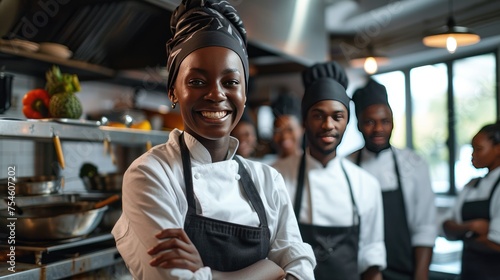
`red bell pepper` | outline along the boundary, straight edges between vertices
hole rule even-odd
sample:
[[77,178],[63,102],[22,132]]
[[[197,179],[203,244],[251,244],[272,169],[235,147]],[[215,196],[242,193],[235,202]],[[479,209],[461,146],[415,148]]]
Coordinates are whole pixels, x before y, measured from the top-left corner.
[[46,90],[42,89],[33,89],[25,94],[22,101],[23,105],[23,113],[27,118],[34,119],[38,119],[45,118],[49,117],[49,109],[50,95]]

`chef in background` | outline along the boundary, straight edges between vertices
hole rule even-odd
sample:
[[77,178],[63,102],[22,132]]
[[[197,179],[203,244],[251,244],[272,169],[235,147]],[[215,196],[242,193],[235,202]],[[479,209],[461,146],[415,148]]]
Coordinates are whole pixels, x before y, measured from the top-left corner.
[[318,265],[314,271],[316,280],[354,280],[381,279],[380,270],[385,268],[386,260],[383,236],[383,214],[381,192],[376,178],[346,159],[338,156],[336,150],[341,141],[349,119],[349,108],[350,98],[346,95],[347,77],[343,69],[335,62],[315,64],[303,72],[305,91],[301,104],[302,119],[306,137],[306,149],[304,153],[279,160],[273,165],[283,176],[290,196],[294,204],[295,212],[303,239],[313,247]]
[[372,79],[370,79],[365,87],[357,89],[354,93],[352,99],[355,105],[355,110],[358,121],[358,129],[362,133],[365,143],[363,148],[353,153],[349,157],[353,162],[367,171],[378,179],[382,192],[384,212],[384,225],[385,243],[387,254],[387,267],[382,273],[385,280],[403,280],[408,279],[427,280],[429,271],[433,248],[437,235],[435,197],[432,189],[428,165],[425,160],[409,149],[400,149],[390,145],[390,140],[393,129],[393,115],[388,100],[386,88]]
[[239,145],[236,153],[241,156],[245,158],[252,159],[254,158],[258,142],[256,128],[255,124],[247,110],[244,110],[243,114],[240,120],[236,126],[231,132],[231,135],[239,140]]
[[278,159],[294,155],[301,155],[303,151],[302,146],[302,142],[304,135],[304,131],[302,127],[300,115],[300,100],[287,94],[281,94],[272,104],[273,113],[275,118],[273,124],[273,137],[272,141],[276,151]]
[[464,244],[462,256],[461,280],[496,280],[500,279],[500,187],[497,187],[500,183],[500,123],[485,125],[472,139],[472,165],[477,168],[487,168],[488,172],[484,177],[471,179],[459,194],[447,220],[442,224],[446,238],[452,240],[463,240]]

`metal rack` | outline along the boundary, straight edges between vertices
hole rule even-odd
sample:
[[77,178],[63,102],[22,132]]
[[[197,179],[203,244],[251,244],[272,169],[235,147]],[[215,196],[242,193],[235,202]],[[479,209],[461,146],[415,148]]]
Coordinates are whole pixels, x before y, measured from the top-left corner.
[[95,122],[76,121],[72,122],[68,122],[63,119],[46,121],[34,120],[0,119],[0,137],[10,137],[43,140],[51,140],[56,134],[62,141],[66,140],[77,141],[100,142],[105,140],[111,143],[122,144],[128,146],[139,146],[149,142],[154,145],[156,144],[165,143],[168,138],[169,131],[148,131],[136,129],[100,126]]

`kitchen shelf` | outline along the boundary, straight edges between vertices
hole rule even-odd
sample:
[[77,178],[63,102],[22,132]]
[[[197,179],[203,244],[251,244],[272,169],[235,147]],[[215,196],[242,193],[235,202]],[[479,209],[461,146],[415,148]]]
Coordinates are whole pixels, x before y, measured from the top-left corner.
[[126,128],[117,128],[113,127],[92,125],[70,124],[61,123],[54,121],[28,120],[6,119],[0,119],[0,137],[14,137],[20,139],[24,138],[28,139],[51,140],[55,134],[59,137],[61,141],[69,140],[76,141],[103,142],[105,139],[113,144],[122,144],[126,146],[136,146],[143,145],[149,141],[154,145],[167,142],[169,132],[152,130],[150,131]]
[[9,72],[15,72],[41,78],[45,78],[45,73],[53,65],[58,65],[62,72],[67,72],[73,74],[77,74],[81,81],[95,80],[139,88],[143,88],[147,90],[154,90],[166,92],[166,86],[165,79],[160,74],[161,70],[152,67],[142,70],[116,70],[106,67],[78,60],[61,58],[47,54],[22,50],[22,49],[4,45],[0,45],[0,67],[5,66],[5,70]]

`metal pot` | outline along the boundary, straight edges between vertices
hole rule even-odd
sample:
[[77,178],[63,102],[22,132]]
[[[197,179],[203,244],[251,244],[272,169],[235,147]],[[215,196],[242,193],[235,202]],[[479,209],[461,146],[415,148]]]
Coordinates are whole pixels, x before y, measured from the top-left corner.
[[119,173],[112,173],[108,174],[100,174],[90,177],[81,177],[85,187],[88,191],[93,191],[116,192],[121,192],[123,179],[123,174]]
[[0,72],[0,114],[2,114],[11,107],[12,87],[12,85],[13,75],[7,74],[3,72]]
[[[15,222],[15,235],[18,240],[54,240],[74,238],[86,235],[92,232],[102,220],[104,214],[108,207],[94,208],[95,203],[91,202],[77,202],[69,203],[64,202],[60,203],[55,203],[38,205],[34,205],[22,207],[22,215],[16,215],[17,219]],[[0,215],[1,231],[9,231],[13,230],[7,227],[11,221],[6,218],[13,217],[8,215],[8,211],[2,211]]]
[[[50,176],[33,176],[31,177],[16,177],[15,182],[15,186],[14,188],[16,196],[30,195],[40,195],[53,194],[59,192],[61,185],[62,177]],[[3,196],[7,196],[8,192],[9,183],[10,181],[6,178],[4,179],[0,179],[0,191]]]

